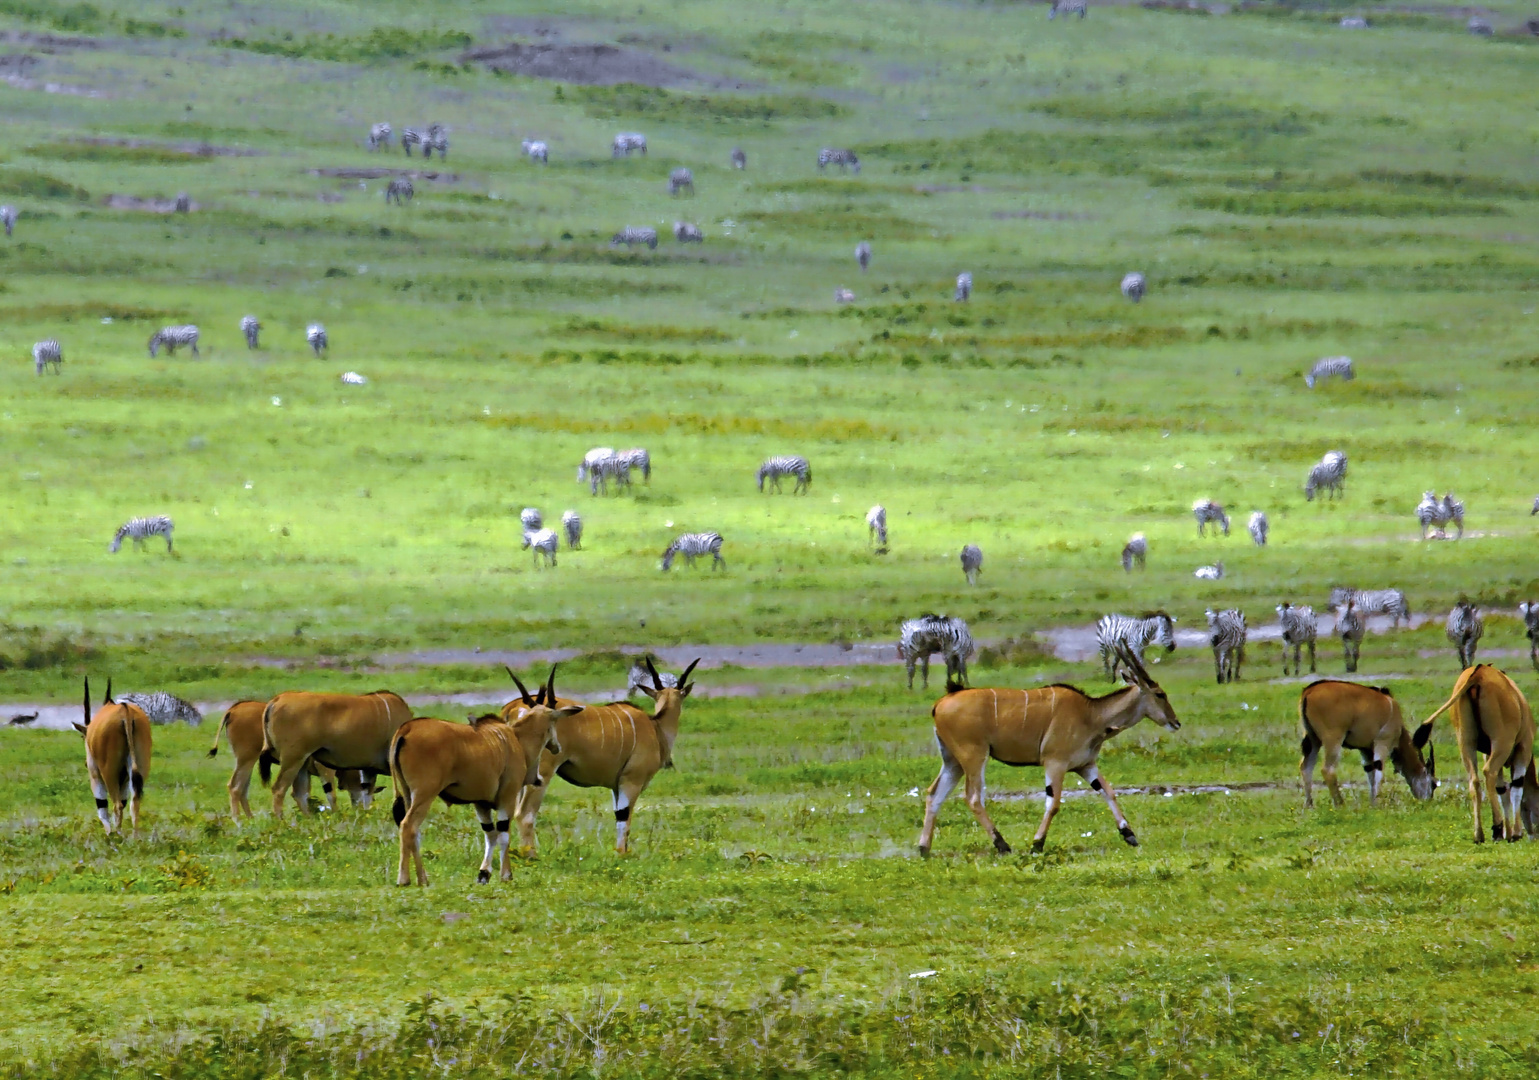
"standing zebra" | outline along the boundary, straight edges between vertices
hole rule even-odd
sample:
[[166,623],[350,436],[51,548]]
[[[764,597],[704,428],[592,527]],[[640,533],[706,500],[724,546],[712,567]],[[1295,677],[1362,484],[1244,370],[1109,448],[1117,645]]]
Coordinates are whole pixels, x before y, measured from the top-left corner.
[[1442,508],[1441,504],[1434,492],[1429,490],[1425,492],[1415,511],[1415,515],[1420,526],[1422,541],[1428,539],[1429,530],[1434,530],[1440,535],[1446,535],[1440,527]]
[[1357,671],[1361,646],[1366,630],[1366,619],[1353,600],[1348,599],[1344,608],[1338,611],[1336,622],[1336,634],[1342,638],[1344,651],[1345,672],[1352,673]]
[[245,338],[249,350],[256,350],[259,346],[259,338],[261,324],[255,315],[245,315],[240,321],[240,328]]
[[400,141],[402,147],[407,157],[412,157],[412,146],[422,146],[424,142],[423,134],[415,128],[409,126],[403,130]]
[[1317,492],[1323,488],[1331,499],[1344,492],[1344,482],[1347,469],[1347,457],[1345,452],[1334,450],[1326,453],[1318,463],[1312,467],[1307,477],[1304,491],[1307,501],[1313,501]]
[[116,553],[120,550],[122,542],[125,538],[131,539],[136,548],[141,548],[148,537],[155,536],[162,536],[166,539],[168,553],[172,552],[172,536],[174,525],[170,516],[154,516],[133,518],[119,527],[109,548],[110,553]]
[[541,511],[537,508],[531,507],[522,508],[520,518],[522,527],[525,532],[532,532],[540,530],[543,526],[543,519]]
[[971,272],[963,272],[958,275],[955,285],[954,302],[964,302],[970,300],[973,284]]
[[414,197],[414,186],[409,178],[403,177],[396,177],[389,181],[385,190],[384,197],[387,205],[393,202],[397,205],[401,205],[406,201],[411,201]]
[[115,699],[120,703],[129,703],[138,706],[146,715],[151,724],[168,724],[179,720],[191,726],[198,726],[202,721],[202,715],[194,704],[164,691],[146,693],[123,693]]
[[17,211],[11,204],[0,205],[0,224],[3,224],[6,237],[11,237],[14,225],[17,219]]
[[1248,525],[1248,531],[1252,538],[1255,545],[1259,547],[1266,546],[1269,535],[1269,521],[1267,516],[1263,511],[1257,510],[1250,515]]
[[1204,580],[1221,580],[1225,575],[1224,564],[1222,560],[1218,560],[1214,564],[1201,566],[1194,570],[1193,577]]
[[1247,628],[1244,613],[1238,609],[1227,609],[1217,612],[1207,608],[1206,615],[1211,634],[1210,639],[1215,658],[1216,676],[1218,684],[1239,681],[1247,636]]
[[35,365],[36,374],[41,376],[49,364],[53,365],[56,375],[61,374],[62,362],[62,348],[56,339],[49,338],[35,343],[32,349],[32,353]]
[[570,550],[581,550],[581,543],[583,528],[583,523],[579,514],[575,509],[570,509],[562,513],[561,521],[567,545]]
[[975,585],[983,562],[983,554],[980,548],[974,544],[966,544],[960,552],[961,565],[969,585]]
[[954,680],[958,683],[964,683],[967,677],[966,662],[976,649],[968,627],[963,619],[930,613],[926,613],[917,619],[904,621],[901,625],[897,656],[906,662],[907,686],[911,690],[916,663],[922,665],[922,686],[927,688],[929,659],[932,654],[940,652],[946,663],[948,684]]
[[629,156],[634,151],[639,151],[643,156],[647,155],[647,141],[645,135],[633,132],[622,132],[615,136],[612,145],[612,157]]
[[629,469],[639,470],[645,482],[649,483],[652,465],[649,452],[644,448],[639,447],[618,451],[614,456],[622,460]]
[[1314,611],[1309,605],[1294,606],[1285,601],[1276,608],[1279,618],[1283,650],[1283,676],[1289,675],[1289,647],[1293,650],[1292,661],[1293,675],[1301,675],[1300,648],[1307,646],[1311,662],[1311,674],[1316,672],[1316,658],[1315,654],[1318,626]]
[[1450,492],[1444,495],[1441,504],[1441,518],[1444,523],[1452,522],[1457,526],[1458,532],[1455,539],[1462,539],[1465,506],[1463,502],[1455,499]]
[[629,247],[639,244],[644,244],[650,249],[656,250],[658,237],[655,229],[648,227],[627,226],[612,236],[610,243],[611,248],[623,244]]
[[435,122],[430,125],[421,142],[422,151],[424,159],[430,159],[434,150],[439,152],[441,158],[446,159],[448,147],[447,131],[442,124]]
[[1136,303],[1142,300],[1146,290],[1146,281],[1144,275],[1139,272],[1129,272],[1123,278],[1120,285],[1121,294]]
[[1335,610],[1347,604],[1353,605],[1362,617],[1383,614],[1392,616],[1394,628],[1398,629],[1399,620],[1404,619],[1410,624],[1410,612],[1404,592],[1397,589],[1369,590],[1357,590],[1344,587],[1333,587],[1329,597],[1329,606]]
[[1230,531],[1230,520],[1222,505],[1216,503],[1209,499],[1204,498],[1197,501],[1193,504],[1192,511],[1199,528],[1199,536],[1205,536],[1206,526],[1211,523],[1216,523],[1221,527],[1222,533],[1226,538]]
[[557,559],[558,537],[553,530],[542,528],[535,530],[524,529],[522,549],[531,549],[536,566],[543,565],[555,567]]
[[687,187],[692,197],[695,193],[692,171],[684,166],[673,170],[669,177],[669,195],[676,196]]
[[1319,380],[1331,377],[1338,377],[1344,381],[1351,381],[1355,377],[1351,358],[1343,356],[1321,358],[1317,361],[1305,377],[1306,386],[1312,390]]
[[1048,17],[1050,21],[1055,18],[1058,13],[1062,12],[1066,16],[1077,13],[1081,19],[1085,18],[1087,13],[1087,0],[1053,0]]
[[392,129],[390,124],[386,122],[372,124],[368,139],[368,146],[371,151],[377,150],[383,147],[388,148],[392,135]]
[[1535,669],[1539,671],[1539,603],[1525,601],[1518,604],[1518,611],[1525,624],[1526,635],[1530,642],[1530,658]]
[[810,466],[806,458],[798,455],[783,455],[770,457],[762,463],[757,472],[757,480],[759,492],[764,493],[766,480],[770,481],[774,492],[781,492],[781,479],[785,476],[794,476],[796,480],[792,494],[804,493],[809,489],[811,480]]
[[1143,667],[1145,648],[1150,644],[1163,645],[1168,653],[1175,649],[1174,625],[1177,620],[1162,610],[1148,612],[1138,618],[1115,613],[1102,616],[1096,623],[1097,645],[1102,663],[1108,678],[1118,677],[1128,681],[1120,661],[1114,669],[1113,661],[1123,649]]
[[306,332],[306,339],[315,354],[318,359],[323,351],[329,350],[329,345],[327,333],[323,325],[319,323],[313,323],[308,326]]
[[704,237],[702,229],[697,224],[681,221],[676,221],[673,226],[673,231],[677,242],[685,243],[694,242],[702,244]]
[[662,554],[661,569],[666,572],[670,570],[676,556],[683,556],[686,567],[693,567],[697,558],[708,554],[712,556],[712,570],[725,569],[727,565],[721,555],[723,539],[720,534],[713,532],[681,534],[672,541]]
[[1130,572],[1135,564],[1140,570],[1144,569],[1147,553],[1147,541],[1143,532],[1134,532],[1122,550],[1121,561],[1125,572]]
[[532,161],[538,161],[544,164],[548,164],[548,146],[545,141],[524,139],[521,145],[522,152]]
[[589,465],[588,474],[591,495],[597,496],[602,491],[607,496],[610,479],[614,481],[618,491],[630,490],[631,484],[629,461],[617,455],[612,454]]
[[1459,657],[1462,670],[1473,666],[1477,643],[1483,635],[1483,618],[1478,609],[1464,599],[1460,599],[1450,613],[1445,623],[1445,632],[1450,642],[1454,644]]
[[589,450],[585,455],[577,470],[577,481],[582,482],[588,479],[590,473],[604,460],[614,456],[615,452],[613,448],[605,447],[596,447]]
[[732,167],[737,170],[742,170],[746,169],[746,155],[742,149],[735,146],[731,152],[730,159]]
[[866,516],[866,522],[868,526],[868,543],[874,543],[878,553],[886,552],[888,546],[887,523],[887,516],[885,507],[880,503],[871,508]]
[[857,156],[852,150],[836,148],[822,148],[818,154],[817,165],[819,171],[824,171],[829,164],[839,165],[842,170],[850,169],[858,176],[861,166]]
[[159,348],[165,347],[169,355],[174,355],[177,347],[190,346],[194,357],[200,356],[198,347],[199,329],[196,325],[184,325],[180,326],[167,326],[156,332],[149,340],[148,346],[150,358],[156,358]]
[[860,268],[863,273],[867,271],[872,257],[872,249],[870,243],[866,241],[862,241],[855,247],[855,258]]

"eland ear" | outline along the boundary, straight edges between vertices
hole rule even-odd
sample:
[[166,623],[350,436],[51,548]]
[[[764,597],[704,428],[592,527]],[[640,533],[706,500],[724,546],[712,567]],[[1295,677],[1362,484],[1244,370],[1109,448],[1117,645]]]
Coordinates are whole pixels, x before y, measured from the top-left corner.
[[555,712],[558,718],[562,718],[574,715],[583,711],[586,706],[574,704],[557,708]]
[[72,726],[83,738],[87,733],[87,726],[77,722],[72,722]]
[[1417,728],[1413,736],[1413,744],[1416,749],[1420,750],[1427,744],[1432,733],[1432,722],[1428,721]]

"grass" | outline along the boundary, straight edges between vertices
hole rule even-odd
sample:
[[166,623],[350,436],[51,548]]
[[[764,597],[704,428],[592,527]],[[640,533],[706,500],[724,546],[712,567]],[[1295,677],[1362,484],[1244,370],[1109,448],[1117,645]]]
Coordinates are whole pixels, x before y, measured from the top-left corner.
[[[490,667],[410,661],[414,650],[580,647],[567,684],[586,693],[619,684],[621,645],[892,640],[900,619],[928,609],[963,615],[986,643],[974,676],[1000,685],[1094,673],[1047,657],[1034,632],[1159,605],[1196,628],[1207,606],[1243,606],[1256,626],[1282,598],[1321,605],[1332,584],[1403,587],[1417,612],[1442,613],[1461,593],[1498,612],[1539,594],[1531,553],[1536,302],[1534,133],[1511,123],[1534,98],[1530,48],[1515,37],[1471,38],[1456,18],[1388,13],[1350,34],[1300,4],[1201,19],[1113,6],[1066,25],[1018,4],[745,7],[712,0],[516,5],[0,3],[0,23],[36,61],[3,88],[8,129],[0,192],[21,217],[0,251],[0,506],[0,697],[69,703],[85,673],[210,701],[312,687],[503,695]],[[1141,727],[1106,750],[1105,773],[1117,786],[1270,784],[1241,792],[1127,796],[1144,847],[1125,849],[1098,804],[1071,800],[1043,858],[996,858],[960,803],[947,806],[933,861],[909,859],[933,762],[924,694],[899,693],[894,670],[704,672],[706,684],[761,693],[692,701],[676,758],[642,801],[635,858],[611,856],[609,806],[594,792],[552,791],[540,856],[505,886],[470,889],[477,840],[463,811],[434,815],[428,893],[389,890],[393,837],[383,812],[236,830],[222,820],[224,761],[203,758],[211,731],[160,731],[144,836],[106,842],[91,817],[75,735],[0,730],[0,918],[6,938],[3,1061],[10,1073],[149,1076],[865,1073],[869,1075],[1512,1075],[1533,1064],[1530,847],[1470,848],[1461,796],[1302,812],[1295,784],[1294,685],[1270,683],[1277,646],[1255,643],[1246,683],[1213,687],[1205,655],[1181,650],[1158,668],[1186,724],[1176,736]],[[533,28],[648,53],[684,73],[678,86],[580,86],[502,75],[461,60],[462,49],[533,39]],[[1423,716],[1453,676],[1435,624],[1369,642],[1367,665]],[[648,446],[655,474],[628,495],[590,498],[574,467],[593,445]],[[518,549],[521,508],[583,512],[586,547],[542,572]],[[1200,496],[1271,515],[1272,543],[1197,538],[1189,507]],[[447,163],[364,150],[370,123],[450,127]],[[1421,544],[1411,511],[1426,488],[1454,491],[1468,505],[1465,541]],[[1020,845],[1034,824],[1039,776],[995,767],[1000,827]],[[674,533],[721,531],[727,573],[656,568]],[[105,551],[119,522],[149,512],[176,518],[176,551]],[[752,474],[765,455],[809,456],[811,494],[759,495]],[[1352,460],[1344,501],[1305,503],[1306,469],[1333,447]],[[383,184],[326,169],[425,170],[411,205],[385,208]],[[1515,620],[1493,613],[1483,647],[1517,674],[1527,645]],[[158,325],[201,325],[203,358],[145,354]],[[1318,356],[1353,355],[1359,378],[1306,391],[1301,378]],[[168,198],[183,190],[201,207],[188,215],[112,209],[108,195]],[[608,238],[628,223],[659,228],[657,252],[611,251]],[[1116,558],[1129,532],[1150,537],[1149,571],[1124,576]],[[57,336],[64,375],[34,376],[31,343]],[[886,504],[892,550],[871,555],[863,515]],[[648,134],[650,156],[613,160],[609,140],[626,128]],[[855,148],[862,173],[815,170],[821,146]],[[980,585],[965,587],[956,553],[970,541],[986,552]],[[247,312],[263,320],[263,349],[248,353],[236,327]],[[692,168],[699,196],[669,199],[667,175]],[[310,358],[303,329],[324,321],[334,352]],[[1132,268],[1150,281],[1136,307],[1116,291]],[[671,242],[673,220],[701,223],[704,245]],[[548,167],[520,155],[523,137],[550,143]],[[1226,579],[1199,583],[1191,569],[1221,557]],[[975,277],[970,304],[949,301],[962,269]],[[1527,14],[1500,3],[1499,30]]]

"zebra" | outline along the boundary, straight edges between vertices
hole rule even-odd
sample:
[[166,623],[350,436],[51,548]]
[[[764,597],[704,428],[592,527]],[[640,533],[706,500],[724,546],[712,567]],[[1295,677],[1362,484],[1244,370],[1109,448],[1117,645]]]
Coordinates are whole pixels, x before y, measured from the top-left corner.
[[619,451],[614,455],[624,462],[629,469],[635,469],[640,471],[645,482],[650,483],[651,464],[650,455],[646,449],[638,447]]
[[1494,32],[1492,25],[1489,21],[1479,16],[1473,16],[1467,21],[1466,28],[1468,33],[1477,36],[1491,36]]
[[683,243],[702,243],[704,238],[702,229],[696,224],[680,221],[674,221],[673,230],[676,241]]
[[1060,11],[1066,16],[1077,13],[1081,19],[1085,18],[1087,13],[1087,0],[1053,0],[1048,17],[1051,22]]
[[414,186],[408,177],[398,177],[390,180],[385,189],[384,197],[387,205],[393,202],[397,205],[401,205],[406,201],[411,201],[414,197]]
[[695,194],[692,171],[685,167],[675,168],[670,174],[668,184],[670,196],[677,196],[684,188],[688,188],[691,195]]
[[876,504],[866,514],[866,522],[868,526],[868,543],[874,543],[878,552],[885,552],[888,546],[887,523],[887,516],[885,507],[881,504]]
[[970,300],[973,284],[971,272],[963,272],[958,275],[955,283],[954,302],[964,302]]
[[1531,663],[1539,671],[1539,603],[1525,601],[1518,604],[1518,611],[1525,624],[1526,634],[1531,643],[1530,652]]
[[1359,17],[1353,17],[1349,16],[1341,19],[1339,23],[1339,28],[1346,29],[1366,29],[1369,25],[1366,19]]
[[1531,511],[1531,516],[1539,515],[1539,496],[1536,496],[1534,500],[1533,507]]
[[775,492],[781,492],[781,478],[788,475],[796,477],[793,494],[805,493],[809,488],[811,480],[810,466],[806,458],[798,455],[782,455],[768,458],[760,466],[757,473],[757,482],[760,493],[764,492],[766,478],[770,481]]
[[122,542],[125,538],[132,539],[135,548],[141,548],[148,537],[155,536],[163,536],[166,540],[168,554],[172,551],[172,535],[174,527],[172,519],[167,516],[166,515],[133,518],[119,527],[109,548],[110,553],[116,553],[120,550]]
[[1205,536],[1206,526],[1211,523],[1217,523],[1221,528],[1223,536],[1228,537],[1230,530],[1230,520],[1222,505],[1216,503],[1209,499],[1204,498],[1197,501],[1193,504],[1192,511],[1199,527],[1199,536]]
[[[651,674],[644,662],[655,662],[656,658],[648,653],[644,658],[634,661],[628,675],[626,698],[633,697],[638,690],[647,687],[654,687]],[[677,675],[658,670],[656,684],[666,688],[677,688]]]
[[849,149],[833,148],[824,147],[818,153],[817,166],[820,171],[824,171],[829,164],[839,165],[842,170],[851,170],[858,175],[861,167],[857,155]]
[[1461,663],[1461,671],[1474,665],[1476,646],[1483,633],[1483,618],[1479,610],[1465,599],[1461,599],[1450,612],[1445,623],[1445,635],[1455,647]]
[[1316,658],[1315,653],[1318,625],[1313,608],[1307,605],[1295,606],[1285,600],[1276,609],[1279,619],[1283,649],[1283,676],[1289,675],[1289,647],[1293,649],[1292,666],[1294,676],[1301,676],[1300,649],[1307,646],[1311,662],[1311,674],[1316,672]]
[[412,146],[424,146],[424,138],[422,132],[413,127],[408,127],[403,130],[400,141],[402,147],[407,157],[412,157]]
[[1312,467],[1306,480],[1304,491],[1307,501],[1313,501],[1317,492],[1324,488],[1328,497],[1334,499],[1337,494],[1344,494],[1344,484],[1347,467],[1347,458],[1345,452],[1333,450],[1326,453],[1318,463]]
[[521,510],[520,518],[522,527],[525,532],[535,532],[543,528],[543,519],[541,511],[537,508],[527,507]]
[[1136,303],[1141,301],[1146,291],[1146,280],[1143,274],[1135,271],[1127,273],[1121,281],[1120,288],[1122,295]]
[[56,339],[49,338],[35,343],[31,350],[37,375],[43,375],[48,365],[52,364],[56,375],[61,374],[62,362],[62,348]]
[[610,247],[617,247],[622,244],[629,247],[638,244],[644,244],[651,250],[657,247],[658,239],[656,230],[648,227],[627,226],[611,237]]
[[190,213],[192,209],[192,203],[190,195],[185,192],[179,192],[176,196],[174,202],[174,211],[177,213]]
[[[1422,541],[1428,539],[1429,529],[1435,531],[1440,535],[1446,535],[1441,527],[1444,523],[1442,519],[1442,506],[1435,493],[1429,490],[1425,492],[1415,511],[1415,515],[1420,525]],[[1539,506],[1538,499],[1535,506]]]
[[135,704],[144,712],[151,723],[158,725],[172,723],[179,720],[191,726],[198,726],[202,721],[202,715],[194,704],[164,691],[147,693],[124,693],[117,697],[117,702]]
[[17,212],[14,206],[8,204],[0,205],[0,224],[3,224],[5,232],[7,238],[11,237],[14,225],[17,219]]
[[194,357],[200,356],[198,347],[199,329],[196,325],[166,326],[156,332],[149,340],[148,346],[150,358],[155,358],[160,347],[164,346],[169,355],[174,355],[177,347],[190,346]]
[[436,122],[430,125],[422,141],[421,146],[424,159],[430,159],[435,149],[439,154],[441,159],[446,159],[449,146],[446,129],[440,124]]
[[1459,529],[1455,539],[1462,539],[1464,516],[1464,502],[1454,499],[1451,493],[1446,493],[1442,499],[1441,508],[1441,516],[1444,523],[1453,522]]
[[544,164],[548,164],[548,146],[545,141],[524,139],[521,145],[522,152],[532,161],[538,161]]
[[601,490],[607,495],[609,481],[613,478],[619,490],[629,490],[631,486],[630,471],[630,463],[622,457],[613,454],[590,465],[588,469],[588,476],[591,494],[597,496]]
[[308,326],[306,332],[306,339],[318,359],[322,352],[330,349],[327,333],[323,325],[319,323],[313,323]]
[[1322,358],[1317,361],[1305,377],[1306,386],[1313,390],[1319,380],[1331,377],[1338,377],[1344,381],[1352,381],[1355,377],[1351,358],[1344,356]]
[[588,479],[589,473],[596,468],[604,460],[615,455],[614,448],[604,447],[596,447],[589,450],[585,455],[577,470],[577,481],[582,482]]
[[742,149],[735,146],[731,152],[730,159],[732,167],[737,170],[742,170],[746,169],[746,155]]
[[1205,612],[1210,630],[1210,641],[1214,653],[1217,683],[1221,684],[1239,681],[1247,637],[1247,627],[1244,613],[1238,609],[1227,609],[1217,612],[1208,608]]
[[1213,564],[1198,567],[1193,573],[1193,577],[1203,580],[1221,580],[1225,575],[1223,560],[1219,560]]
[[1362,612],[1350,598],[1344,608],[1338,611],[1335,632],[1343,640],[1345,670],[1349,673],[1356,673],[1359,661],[1361,645],[1366,631],[1366,621]]
[[639,151],[643,156],[647,155],[647,141],[644,134],[632,132],[622,132],[615,136],[612,145],[612,157],[629,156],[634,151]]
[[367,385],[368,379],[361,374],[354,371],[346,371],[339,378],[343,384],[352,385]]
[[856,297],[854,292],[845,288],[839,287],[834,290],[834,299],[837,304],[846,304],[855,302]]
[[1329,597],[1329,608],[1338,609],[1347,604],[1354,606],[1362,617],[1380,614],[1389,615],[1393,621],[1393,627],[1397,629],[1402,618],[1410,624],[1410,610],[1404,592],[1397,589],[1369,590],[1357,590],[1344,587],[1333,587]]
[[867,271],[872,257],[872,249],[870,243],[866,241],[861,241],[856,247],[854,252],[856,261],[863,273]]
[[388,148],[392,137],[392,129],[390,124],[386,122],[371,125],[368,140],[368,146],[371,151],[384,147]]
[[259,338],[261,324],[255,315],[245,315],[240,321],[240,327],[248,346],[248,350],[256,350],[259,346]]
[[708,554],[712,556],[711,570],[726,569],[726,563],[721,554],[723,539],[720,534],[712,532],[682,534],[676,537],[665,550],[662,556],[661,569],[665,572],[669,571],[676,556],[682,555],[686,566],[692,568],[695,564],[695,559]]
[[1147,553],[1147,541],[1145,535],[1141,532],[1135,532],[1130,538],[1122,550],[1121,561],[1125,572],[1130,572],[1135,564],[1140,570],[1144,570]]
[[1096,623],[1097,645],[1102,663],[1108,678],[1120,677],[1127,681],[1119,663],[1114,667],[1113,660],[1117,657],[1119,649],[1124,649],[1142,666],[1144,662],[1144,650],[1150,644],[1163,645],[1168,653],[1175,649],[1174,626],[1177,620],[1161,609],[1145,613],[1142,617],[1133,617],[1115,613],[1102,616]]
[[961,565],[969,585],[975,585],[983,562],[983,554],[980,548],[974,544],[966,544],[960,554]]
[[567,546],[570,550],[581,550],[581,541],[583,529],[583,523],[579,514],[575,509],[570,509],[562,513],[561,522]]
[[1269,535],[1269,521],[1267,516],[1263,511],[1255,510],[1250,516],[1247,528],[1256,546],[1261,547],[1266,546]]
[[908,689],[912,690],[912,682],[916,665],[922,665],[922,687],[927,688],[930,655],[938,652],[944,657],[947,670],[947,682],[965,683],[967,676],[966,661],[976,650],[968,626],[962,619],[934,613],[927,613],[916,619],[904,621],[901,625],[897,656],[905,661]]
[[524,529],[522,549],[531,549],[536,566],[543,565],[555,567],[557,559],[558,537],[553,530],[542,528],[535,530]]

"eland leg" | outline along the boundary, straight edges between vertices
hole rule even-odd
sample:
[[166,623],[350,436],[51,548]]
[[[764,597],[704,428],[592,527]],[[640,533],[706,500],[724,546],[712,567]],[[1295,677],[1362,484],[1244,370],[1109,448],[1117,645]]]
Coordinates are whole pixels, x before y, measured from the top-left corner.
[[1138,846],[1137,838],[1121,810],[1111,786],[1102,779],[1095,764],[1093,763],[1077,770],[1078,774],[1090,783],[1092,788],[1101,794],[1112,813],[1120,834],[1126,843],[1131,846]]
[[1306,808],[1313,808],[1314,804],[1312,791],[1313,785],[1313,774],[1321,746],[1320,742],[1311,735],[1306,733],[1303,737],[1301,745],[1302,756],[1299,768],[1306,801]]
[[942,768],[936,779],[928,788],[924,823],[918,847],[921,855],[927,857],[930,852],[940,806],[962,778],[964,773],[962,767],[937,738],[937,743],[942,759]]
[[1051,823],[1063,801],[1063,780],[1065,771],[1062,765],[1054,763],[1045,766],[1045,791],[1046,795],[1044,815],[1033,840],[1032,850],[1035,854],[1042,852]]
[[496,815],[494,808],[489,804],[474,804],[474,810],[483,832],[484,846],[483,860],[478,870],[476,880],[477,884],[485,884],[490,881],[494,855],[498,851]]
[[1341,795],[1337,772],[1341,754],[1342,747],[1338,744],[1325,747],[1322,765],[1323,776],[1334,806],[1339,807],[1344,806],[1344,799]]

